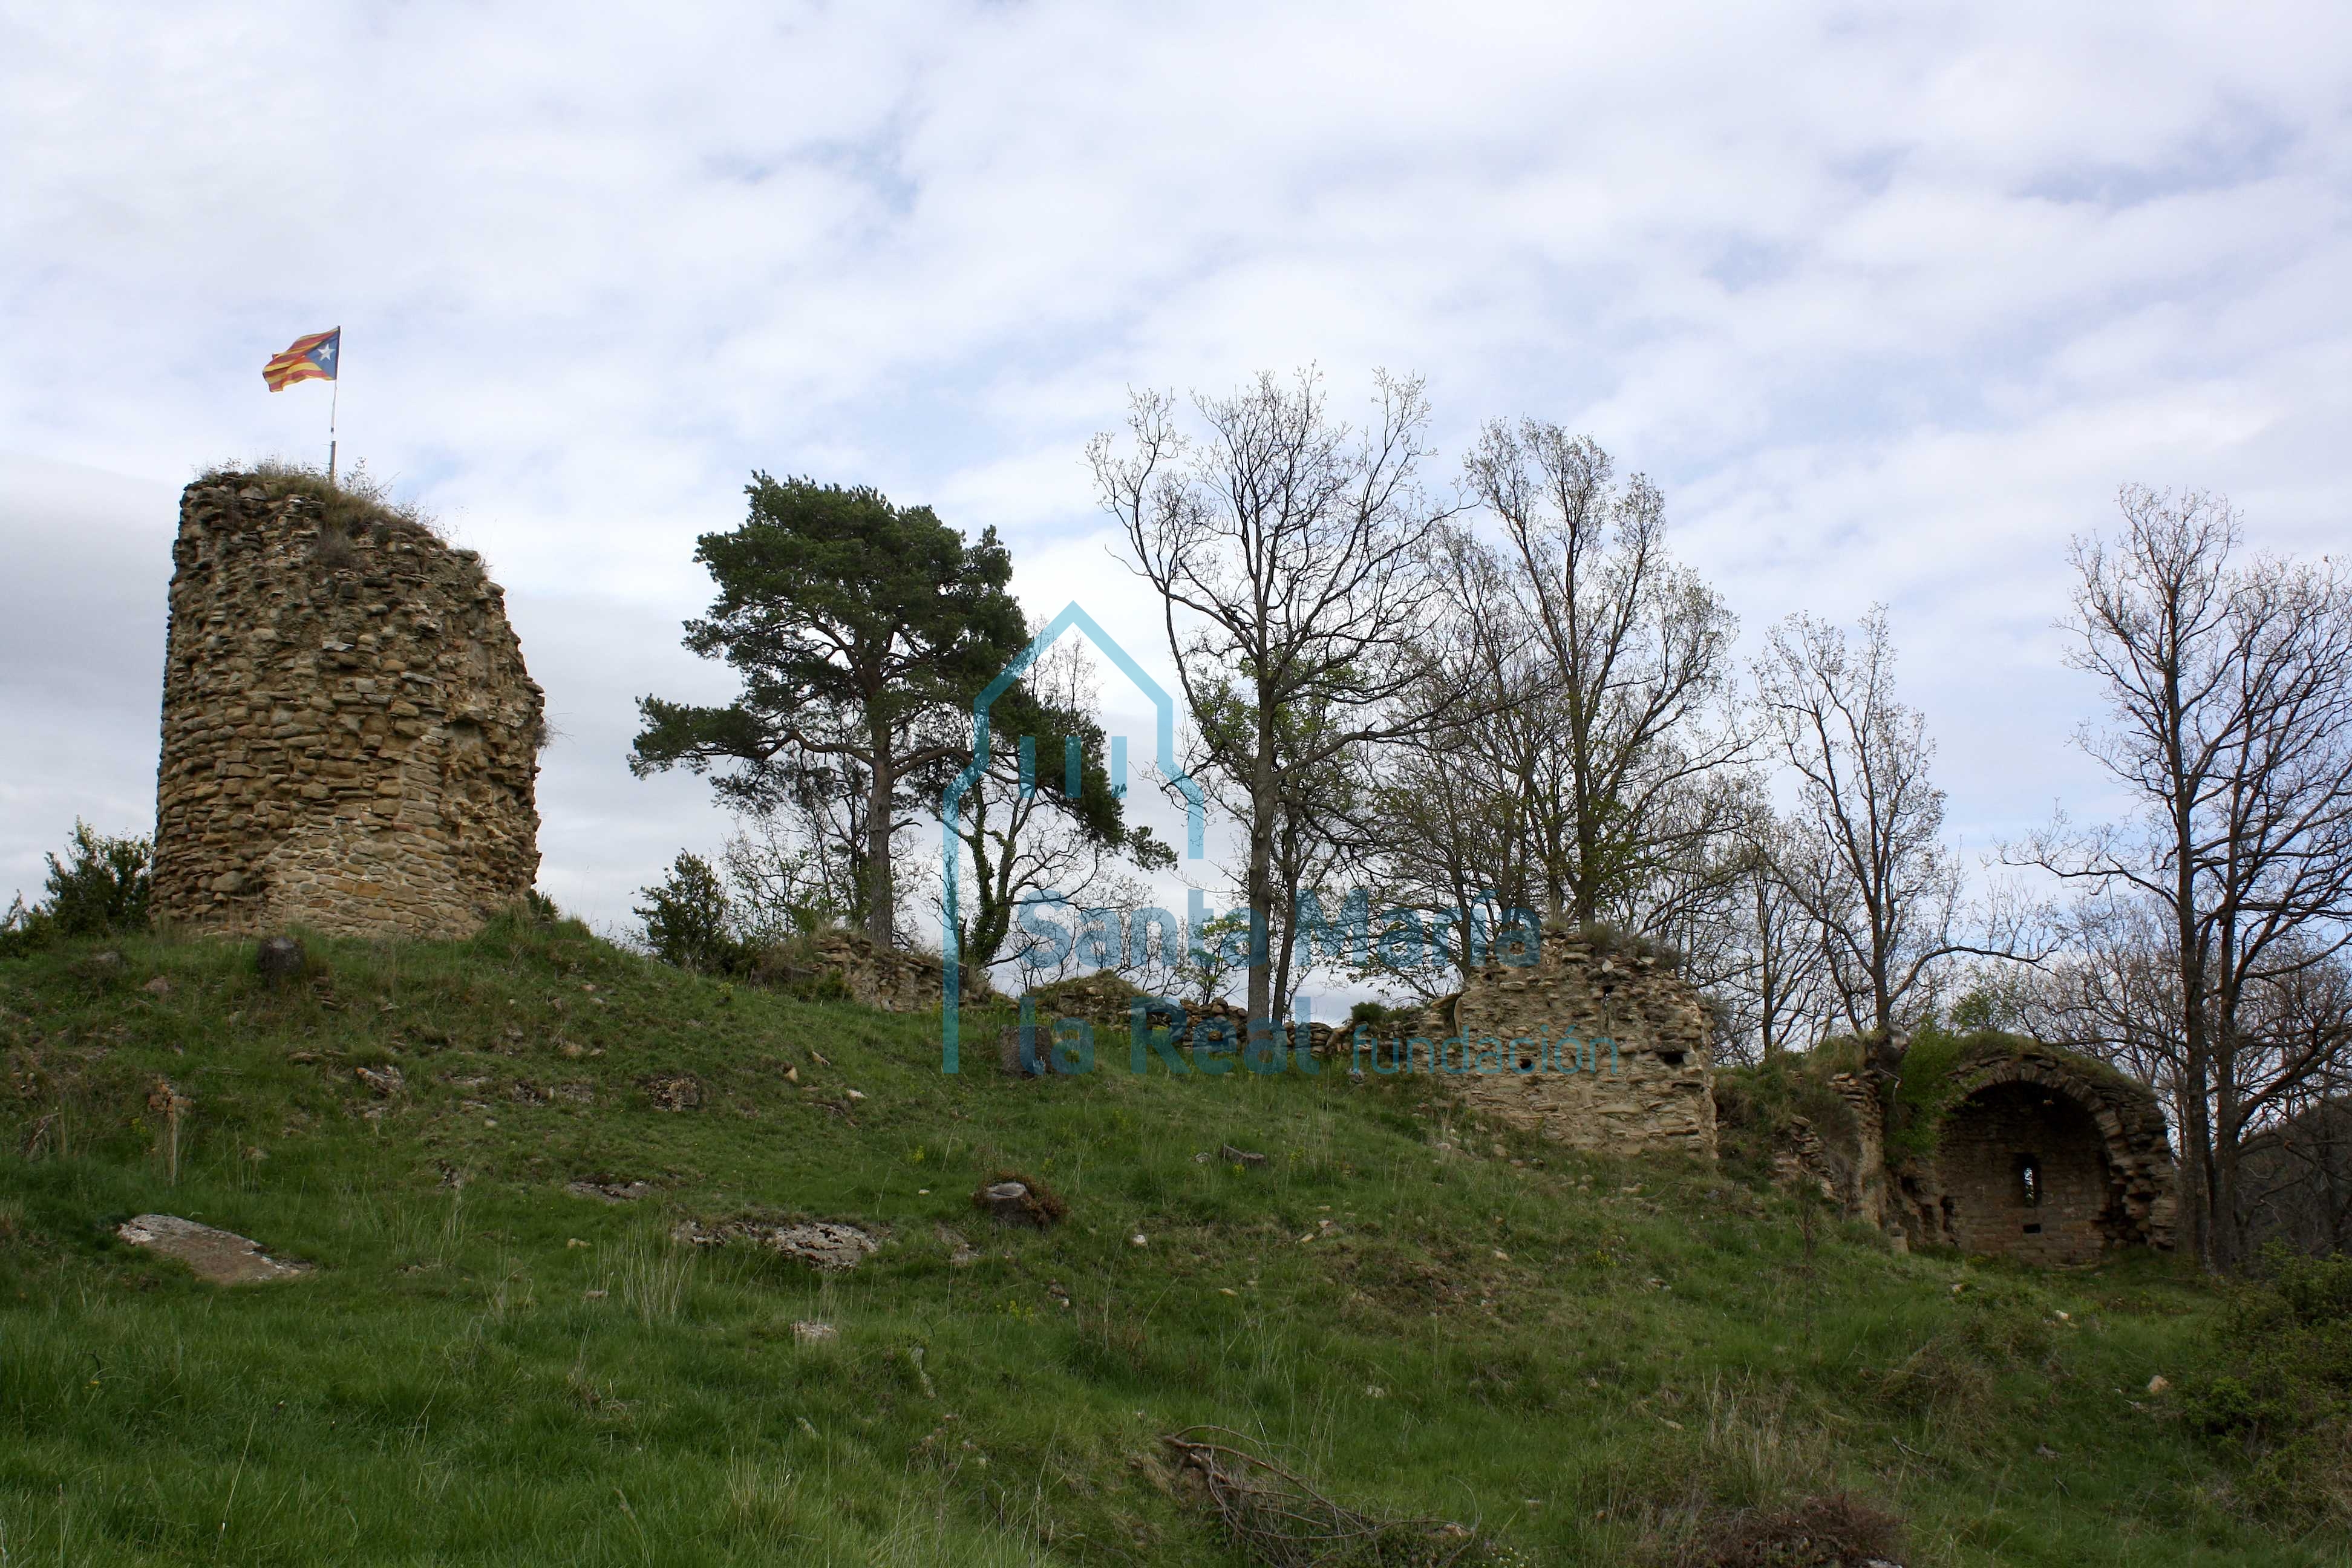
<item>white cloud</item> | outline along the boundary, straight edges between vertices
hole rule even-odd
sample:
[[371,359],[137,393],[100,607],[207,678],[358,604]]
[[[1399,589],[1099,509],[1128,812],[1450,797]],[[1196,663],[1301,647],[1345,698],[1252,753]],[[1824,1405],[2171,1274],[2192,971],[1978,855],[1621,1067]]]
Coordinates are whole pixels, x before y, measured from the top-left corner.
[[1534,412],[1588,430],[1665,485],[1684,553],[1730,594],[1751,631],[1800,606],[1848,618],[1875,598],[1895,605],[1906,687],[1940,737],[1956,822],[1975,843],[2096,786],[2063,745],[2087,695],[2054,664],[2065,536],[2101,524],[2126,478],[2231,490],[2265,543],[2308,552],[2342,542],[2352,341],[2339,280],[2352,272],[2352,22],[2333,6],[1561,8],[940,4],[698,7],[634,23],[572,7],[195,5],[0,12],[0,693],[13,742],[0,765],[0,882],[29,880],[78,808],[127,827],[152,794],[154,700],[173,487],[208,461],[322,445],[326,389],[262,392],[259,362],[300,331],[346,327],[343,453],[394,476],[494,562],[566,740],[543,784],[549,886],[610,920],[677,847],[719,836],[693,781],[635,782],[621,768],[635,695],[709,682],[675,641],[708,593],[689,558],[694,534],[733,522],[750,468],[872,483],[1013,542],[1024,598],[1040,615],[1075,595],[1148,626],[1131,579],[1104,560],[1082,442],[1118,422],[1129,386],[1224,389],[1256,369],[1319,361],[1344,405],[1380,365],[1427,374],[1448,453],[1486,416]]

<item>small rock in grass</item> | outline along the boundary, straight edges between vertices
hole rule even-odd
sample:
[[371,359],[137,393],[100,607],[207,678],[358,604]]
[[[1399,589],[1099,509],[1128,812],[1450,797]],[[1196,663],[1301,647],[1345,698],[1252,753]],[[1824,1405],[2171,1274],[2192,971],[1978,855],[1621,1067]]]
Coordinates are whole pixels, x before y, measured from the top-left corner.
[[791,1326],[795,1341],[804,1343],[824,1342],[838,1340],[838,1329],[833,1325],[820,1321],[796,1321]]
[[308,971],[307,952],[299,940],[286,936],[268,938],[260,943],[256,959],[257,971],[265,983],[273,987],[300,979]]
[[1266,1164],[1268,1156],[1262,1152],[1245,1151],[1229,1144],[1221,1145],[1220,1153],[1226,1163],[1242,1167],[1253,1167]]
[[166,976],[157,975],[149,980],[142,988],[145,993],[159,996],[169,996],[173,991],[172,984]]
[[631,1202],[646,1195],[652,1189],[649,1184],[641,1180],[625,1183],[614,1181],[594,1181],[583,1179],[568,1183],[565,1189],[574,1195],[592,1198],[613,1204]]
[[404,1075],[397,1066],[388,1065],[381,1068],[355,1068],[355,1076],[379,1097],[389,1098],[398,1093],[404,1086]]
[[2145,1391],[2151,1395],[2165,1394],[2171,1385],[2167,1378],[2159,1374],[2151,1377]]

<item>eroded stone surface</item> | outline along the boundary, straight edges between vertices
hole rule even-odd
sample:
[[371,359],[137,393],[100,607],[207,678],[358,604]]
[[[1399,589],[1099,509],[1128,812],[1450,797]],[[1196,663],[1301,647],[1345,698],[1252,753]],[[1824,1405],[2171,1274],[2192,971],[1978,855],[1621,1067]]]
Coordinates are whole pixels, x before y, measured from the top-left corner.
[[298,1277],[311,1272],[309,1264],[270,1258],[250,1238],[177,1216],[148,1213],[119,1225],[116,1235],[126,1243],[182,1261],[203,1280],[222,1285],[256,1283]]
[[260,476],[231,473],[201,479],[184,491],[170,600],[154,868],[154,910],[161,919],[238,933],[299,923],[341,935],[466,936],[532,888],[538,863],[534,790],[544,700],[528,675],[499,589],[472,552],[452,549],[424,529],[390,519],[349,536],[325,521],[320,502]]
[[[1055,1039],[1051,1026],[1057,1019],[1085,1020],[1094,1031],[1097,1058],[1128,1049],[1133,1026],[1132,1005],[1146,994],[1118,973],[1106,970],[1091,975],[1073,977],[1038,989],[1034,994],[1040,1051],[1050,1050]],[[1173,1019],[1157,1014],[1147,1021],[1153,1031],[1173,1034],[1175,1043],[1229,1051],[1248,1037],[1246,1008],[1223,999],[1181,1001],[1186,1026],[1175,1032]],[[1280,1036],[1286,1049],[1302,1046],[1319,1058],[1341,1043],[1341,1033],[1323,1022],[1310,1022],[1302,1035],[1297,1025],[1286,1023]],[[1018,1071],[1017,1047],[1017,1031],[1009,1031],[999,1043],[1006,1071]]]
[[[1503,1070],[1447,1075],[1467,1102],[1507,1123],[1536,1130],[1577,1147],[1622,1153],[1670,1149],[1712,1159],[1717,1150],[1711,1080],[1711,1027],[1705,1002],[1694,987],[1650,957],[1606,953],[1583,937],[1547,931],[1533,965],[1492,964],[1475,973],[1463,992],[1432,1005],[1419,1033],[1433,1042],[1467,1039],[1472,1052],[1492,1047]],[[1574,1070],[1546,1070],[1546,1058],[1555,1066],[1572,1062]],[[1542,1047],[1571,1041],[1572,1053]]]
[[2034,1046],[1974,1053],[1955,1067],[1958,1094],[1943,1118],[1933,1163],[1897,1170],[1893,1197],[1900,1222],[1911,1238],[2042,1263],[2086,1263],[2116,1247],[2143,1245],[2168,1250],[2174,1244],[2178,1215],[2176,1175],[2166,1118],[2151,1089],[2055,1047]]
[[835,1272],[849,1270],[882,1246],[878,1237],[853,1225],[825,1221],[778,1222],[741,1219],[708,1226],[695,1220],[684,1221],[673,1229],[673,1240],[698,1247],[722,1246],[739,1240],[764,1247],[806,1262],[824,1271]]
[[[942,1007],[945,965],[939,957],[919,952],[877,948],[863,932],[836,929],[815,932],[805,944],[782,944],[763,957],[754,975],[761,983],[790,988],[836,976],[846,997],[863,1005],[892,1013],[925,1013]],[[983,977],[966,967],[960,974],[962,995],[975,1000],[990,994]]]

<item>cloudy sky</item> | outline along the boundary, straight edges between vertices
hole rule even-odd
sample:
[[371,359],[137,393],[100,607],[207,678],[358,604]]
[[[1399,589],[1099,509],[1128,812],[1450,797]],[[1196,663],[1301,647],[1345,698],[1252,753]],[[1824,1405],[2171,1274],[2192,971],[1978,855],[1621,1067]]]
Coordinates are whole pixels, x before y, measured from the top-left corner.
[[78,813],[118,832],[151,825],[164,597],[177,489],[200,467],[241,457],[323,455],[328,389],[263,390],[259,364],[299,332],[345,328],[341,446],[489,557],[562,735],[541,781],[543,888],[609,924],[680,846],[714,847],[727,826],[695,780],[632,781],[624,765],[637,694],[721,697],[728,684],[677,647],[677,623],[707,599],[692,537],[736,522],[751,468],[870,484],[1012,542],[1023,600],[1041,618],[1075,596],[1116,627],[1150,610],[1110,551],[1080,453],[1139,386],[1223,392],[1257,369],[1320,364],[1343,411],[1368,395],[1376,366],[1427,376],[1445,479],[1481,419],[1531,413],[1589,433],[1664,487],[1677,549],[1728,595],[1749,637],[1799,607],[1850,619],[1875,599],[1892,605],[1906,695],[1927,712],[1957,835],[1978,849],[2067,805],[2095,815],[2100,787],[2067,742],[2091,695],[2059,662],[2066,537],[2108,524],[2123,480],[2228,491],[2264,546],[2309,554],[2343,547],[2352,491],[2352,16],[2338,5],[2058,6],[755,5],[607,10],[468,5],[56,6],[6,1],[0,9],[0,888],[28,890]]

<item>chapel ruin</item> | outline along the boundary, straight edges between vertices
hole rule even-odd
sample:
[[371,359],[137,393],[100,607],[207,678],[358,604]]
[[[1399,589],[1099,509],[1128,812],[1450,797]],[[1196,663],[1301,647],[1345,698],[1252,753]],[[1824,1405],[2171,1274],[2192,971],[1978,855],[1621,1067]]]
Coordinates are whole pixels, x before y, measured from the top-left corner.
[[[1827,1080],[1847,1113],[1836,1130],[1792,1118],[1774,1159],[1785,1178],[1815,1186],[1850,1215],[1880,1226],[1897,1247],[1938,1247],[2046,1265],[2094,1263],[2118,1247],[2172,1247],[2179,1212],[2175,1170],[2163,1109],[2150,1088],[2087,1058],[2020,1037],[1985,1034],[1945,1068],[1931,1153],[1922,1156],[1889,1151],[1890,1078],[1884,1063]],[[1533,965],[1489,964],[1471,974],[1464,991],[1433,1005],[1418,1026],[1423,1037],[1503,1045],[1503,1072],[1465,1072],[1449,1079],[1465,1102],[1496,1119],[1588,1150],[1622,1154],[1666,1151],[1717,1157],[1717,1130],[1708,1005],[1693,986],[1657,959],[1559,930],[1545,931]],[[1564,1038],[1613,1045],[1589,1063],[1539,1047]]]
[[2138,1245],[2169,1249],[2174,1242],[2178,1204],[2166,1120],[2152,1090],[2100,1065],[2052,1047],[2023,1043],[2012,1047],[1988,1047],[1968,1053],[1952,1071],[1956,1096],[1944,1114],[1932,1160],[1921,1170],[1897,1173],[1891,1194],[1909,1239],[2044,1264],[2094,1263],[2110,1249]]
[[425,526],[297,475],[223,471],[204,476],[184,490],[170,593],[154,865],[154,907],[159,919],[233,934],[299,925],[334,934],[460,938],[529,892],[537,874],[535,781],[544,732],[542,691],[530,679],[499,588],[473,551],[453,549]]

